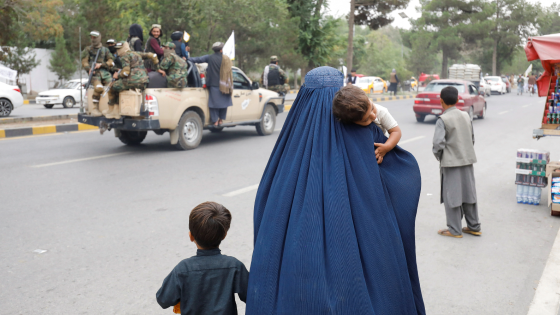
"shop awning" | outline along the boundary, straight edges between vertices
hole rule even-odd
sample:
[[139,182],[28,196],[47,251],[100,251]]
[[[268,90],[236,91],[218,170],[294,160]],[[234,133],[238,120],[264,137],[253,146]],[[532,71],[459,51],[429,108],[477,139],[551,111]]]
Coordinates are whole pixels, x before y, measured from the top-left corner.
[[537,81],[539,96],[547,96],[549,89],[549,83],[551,75],[553,72],[552,65],[556,63],[560,63],[560,34],[553,34],[549,35],[532,37],[529,38],[527,44],[524,49],[528,60],[529,61],[540,59],[543,67],[545,71],[541,77]]

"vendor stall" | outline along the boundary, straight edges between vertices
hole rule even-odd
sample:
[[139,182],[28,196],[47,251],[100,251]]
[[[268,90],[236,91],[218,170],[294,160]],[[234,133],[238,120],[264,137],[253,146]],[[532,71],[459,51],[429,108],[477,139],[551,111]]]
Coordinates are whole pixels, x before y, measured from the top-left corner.
[[[545,97],[541,128],[533,130],[533,137],[537,139],[547,136],[560,136],[560,34],[547,35],[529,38],[525,50],[528,62],[539,59],[545,71],[542,76],[537,79],[538,92],[540,97]],[[533,152],[528,150],[518,152],[518,168],[517,175],[518,193],[521,197],[521,202],[525,202],[525,195],[530,204],[529,195],[537,193],[540,200],[540,188],[549,184],[548,203],[552,215],[560,215],[560,162],[550,162],[546,159],[541,158],[547,155],[542,152]],[[546,165],[546,170],[543,175],[543,165]],[[535,153],[538,157],[534,158]],[[545,175],[546,179],[541,177]]]
[[534,130],[533,137],[537,139],[546,136],[560,136],[560,88],[559,84],[560,64],[560,34],[547,35],[529,38],[525,50],[528,61],[540,59],[545,72],[537,81],[539,96],[543,97],[546,96],[541,124],[541,128]]

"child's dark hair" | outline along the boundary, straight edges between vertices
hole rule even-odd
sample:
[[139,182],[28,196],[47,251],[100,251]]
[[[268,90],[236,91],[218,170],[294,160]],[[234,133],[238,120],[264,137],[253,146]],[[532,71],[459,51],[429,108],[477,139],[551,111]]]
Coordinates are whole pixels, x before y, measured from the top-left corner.
[[229,230],[232,217],[230,211],[222,205],[215,202],[204,202],[195,207],[191,212],[189,218],[189,230],[199,246],[205,249],[217,248],[225,237],[228,230]]
[[458,91],[455,87],[451,86],[447,86],[441,90],[440,97],[446,105],[450,106],[456,104],[458,100]]
[[364,116],[369,109],[370,100],[362,89],[353,85],[347,85],[339,90],[335,95],[333,101],[333,113],[334,117],[343,123],[353,123],[362,120]]

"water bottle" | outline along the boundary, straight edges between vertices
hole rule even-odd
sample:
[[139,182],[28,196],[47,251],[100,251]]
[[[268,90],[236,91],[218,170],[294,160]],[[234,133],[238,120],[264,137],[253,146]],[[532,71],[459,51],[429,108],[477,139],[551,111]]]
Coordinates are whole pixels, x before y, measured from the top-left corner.
[[534,188],[536,187],[528,186],[528,204],[533,205],[534,203]]
[[521,185],[517,185],[517,191],[516,193],[517,203],[522,203],[523,201],[523,196],[522,198],[523,190],[523,186]]
[[523,204],[527,204],[528,202],[528,190],[529,186],[527,186],[523,185],[522,188],[522,202]]
[[539,205],[540,204],[542,189],[538,187],[535,187],[535,200],[534,204],[537,205]]

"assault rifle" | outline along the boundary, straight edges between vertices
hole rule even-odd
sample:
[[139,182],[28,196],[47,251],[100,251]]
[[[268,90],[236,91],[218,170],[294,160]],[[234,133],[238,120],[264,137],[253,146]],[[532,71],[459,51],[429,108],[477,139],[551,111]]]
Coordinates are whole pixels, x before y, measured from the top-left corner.
[[95,58],[91,66],[91,67],[88,80],[85,87],[86,90],[86,92],[89,87],[91,83],[92,77],[94,73],[95,68],[99,55],[101,48],[98,48],[98,50]]
[[[111,83],[104,89],[104,93],[101,96],[101,98],[105,96],[111,88],[115,82],[116,80],[113,78]],[[118,76],[122,70],[118,70],[117,75]]]

